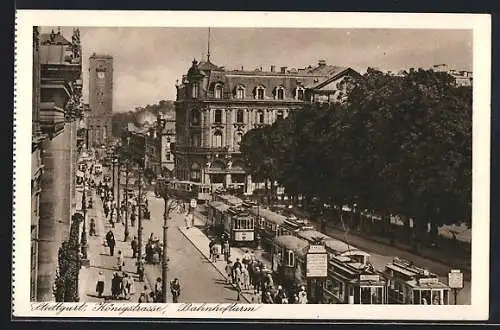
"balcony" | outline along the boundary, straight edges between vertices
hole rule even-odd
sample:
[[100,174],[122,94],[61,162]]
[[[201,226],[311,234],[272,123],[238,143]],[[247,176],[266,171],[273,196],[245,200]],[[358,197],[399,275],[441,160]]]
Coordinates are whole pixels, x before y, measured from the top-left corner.
[[40,102],[40,127],[43,133],[48,134],[53,136],[59,132],[64,129],[65,119],[65,110],[55,105],[55,102]]
[[199,154],[225,154],[230,153],[239,152],[239,149],[237,147],[233,148],[225,147],[206,147],[184,146],[180,146],[176,145],[175,148],[175,152],[178,153]]

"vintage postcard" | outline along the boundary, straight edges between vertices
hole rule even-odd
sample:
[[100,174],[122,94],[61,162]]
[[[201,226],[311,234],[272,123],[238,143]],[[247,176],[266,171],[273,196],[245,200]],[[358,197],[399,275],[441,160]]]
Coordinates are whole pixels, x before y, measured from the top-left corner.
[[241,12],[38,11],[20,10],[16,19],[15,171],[13,265],[13,317],[105,317],[333,320],[483,320],[488,318],[489,291],[490,109],[491,24],[489,15],[462,14],[318,13]]

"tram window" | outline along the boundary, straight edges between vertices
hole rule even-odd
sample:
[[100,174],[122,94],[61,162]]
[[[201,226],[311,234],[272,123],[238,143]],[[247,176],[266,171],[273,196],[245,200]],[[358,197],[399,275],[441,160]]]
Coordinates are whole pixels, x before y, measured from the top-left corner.
[[432,293],[432,304],[435,305],[440,305],[442,304],[441,299],[441,290],[433,290]]
[[421,299],[420,290],[414,290],[413,293],[413,304],[418,305],[421,303]]
[[383,291],[382,287],[373,287],[371,288],[372,300],[372,304],[382,304],[383,292]]
[[421,293],[421,304],[427,305],[431,303],[431,291],[429,290],[422,290]]

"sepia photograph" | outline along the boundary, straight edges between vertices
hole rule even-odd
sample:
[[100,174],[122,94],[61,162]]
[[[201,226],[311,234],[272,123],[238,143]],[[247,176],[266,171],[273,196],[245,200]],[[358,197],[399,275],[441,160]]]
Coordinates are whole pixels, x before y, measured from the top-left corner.
[[[477,40],[473,27],[335,26],[220,26],[217,22],[182,26],[101,26],[97,24],[31,24],[32,41],[24,56],[31,54],[26,80],[25,107],[16,106],[16,120],[31,113],[31,130],[21,132],[27,140],[31,137],[31,191],[26,188],[16,208],[27,209],[15,215],[16,236],[30,214],[31,226],[24,225],[22,243],[15,237],[15,258],[21,258],[29,270],[14,290],[29,289],[28,309],[38,312],[50,310],[48,302],[61,312],[69,302],[89,312],[86,303],[100,306],[174,304],[176,313],[219,310],[223,304],[244,312],[246,305],[273,311],[264,305],[320,305],[324,311],[358,305],[399,309],[396,318],[413,305],[423,317],[440,319],[439,308],[459,308],[481,303],[487,317],[487,291],[471,285],[489,271],[479,260],[488,260],[488,226],[489,197],[479,207],[476,201],[489,188],[489,163],[477,164],[476,144],[489,143],[489,108],[481,108],[480,117],[488,126],[474,127],[478,115]],[[303,307],[281,306],[277,315],[292,315]],[[27,168],[16,166],[15,180],[27,181]],[[338,317],[340,312],[322,313],[323,317]],[[476,179],[488,184],[478,190]],[[467,318],[458,311],[456,320]],[[478,143],[477,129],[484,133]],[[486,242],[486,251],[476,246]]]

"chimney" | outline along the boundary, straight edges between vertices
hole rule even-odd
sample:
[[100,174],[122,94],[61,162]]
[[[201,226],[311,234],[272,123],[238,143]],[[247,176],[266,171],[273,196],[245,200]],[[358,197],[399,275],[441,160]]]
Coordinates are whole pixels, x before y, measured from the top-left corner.
[[283,67],[281,67],[281,73],[286,73],[286,71],[287,67],[285,66]]
[[321,58],[318,62],[318,65],[321,66],[325,66],[326,65],[326,61],[322,59]]
[[272,71],[270,72],[275,72],[275,65],[271,65],[270,70]]

